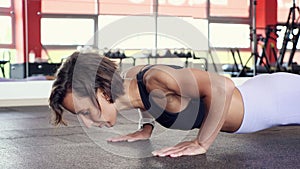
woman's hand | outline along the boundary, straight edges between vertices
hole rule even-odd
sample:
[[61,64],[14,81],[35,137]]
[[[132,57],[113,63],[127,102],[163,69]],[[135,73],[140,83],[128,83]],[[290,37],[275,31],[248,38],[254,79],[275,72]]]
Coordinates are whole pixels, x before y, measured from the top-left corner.
[[190,141],[188,141],[182,142],[172,147],[168,147],[151,153],[155,156],[163,157],[168,156],[172,157],[189,156],[195,155],[204,154],[206,153],[206,149],[205,149],[198,143],[197,138],[196,140]]
[[145,125],[143,128],[133,133],[132,133],[125,135],[112,138],[107,139],[107,141],[112,142],[124,142],[122,141],[132,142],[142,140],[146,140],[150,138],[152,133],[153,127],[150,125]]

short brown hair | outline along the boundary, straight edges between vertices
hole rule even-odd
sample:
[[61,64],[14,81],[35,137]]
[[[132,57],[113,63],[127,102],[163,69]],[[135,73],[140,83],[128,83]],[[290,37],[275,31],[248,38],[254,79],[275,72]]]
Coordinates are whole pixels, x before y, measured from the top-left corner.
[[61,123],[66,124],[63,120],[63,108],[62,103],[67,93],[67,92],[71,91],[81,97],[89,97],[93,102],[95,92],[100,88],[112,104],[115,99],[124,94],[123,79],[121,78],[117,68],[117,65],[112,61],[104,56],[100,55],[97,53],[89,53],[75,52],[65,60],[58,70],[56,74],[56,78],[52,86],[52,90],[49,99],[49,105],[53,112],[54,117],[52,122],[55,126]]

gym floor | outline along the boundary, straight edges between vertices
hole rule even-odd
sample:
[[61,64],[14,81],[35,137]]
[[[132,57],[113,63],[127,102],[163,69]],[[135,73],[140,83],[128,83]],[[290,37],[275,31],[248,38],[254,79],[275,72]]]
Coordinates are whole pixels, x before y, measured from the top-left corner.
[[133,131],[137,128],[136,119],[134,113],[126,112],[119,117],[117,125],[112,129],[95,129],[85,130],[75,115],[67,114],[65,116],[69,124],[67,127],[54,127],[49,124],[50,115],[49,107],[22,107],[0,108],[0,169],[19,169],[78,168],[89,169],[96,168],[101,169],[110,168],[116,168],[120,169],[127,168],[133,169],[138,168],[161,168],[165,169],[186,168],[273,168],[300,168],[300,130],[299,126],[293,126],[277,127],[251,134],[236,134],[220,133],[214,143],[210,148],[206,155],[201,155],[188,157],[170,158],[151,157],[151,151],[167,146],[171,146],[179,141],[193,139],[197,134],[197,130],[193,130],[188,132],[166,130],[159,126],[156,126],[152,140],[133,142],[135,143],[106,143],[105,138],[117,135],[115,133],[124,134]]

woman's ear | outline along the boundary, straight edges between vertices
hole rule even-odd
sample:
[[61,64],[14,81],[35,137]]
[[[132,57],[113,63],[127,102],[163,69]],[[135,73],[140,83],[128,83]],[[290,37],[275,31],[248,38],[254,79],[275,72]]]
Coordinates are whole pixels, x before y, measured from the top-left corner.
[[104,95],[105,99],[108,101],[110,101],[110,97],[105,94]]
[[103,95],[106,100],[110,103],[113,103],[113,101],[111,97],[107,94],[104,92],[103,91]]
[[104,100],[108,100],[106,101],[111,102],[111,97],[110,99],[109,95],[105,94],[107,93],[105,92],[101,89],[99,89],[97,90],[97,94],[98,94],[102,97],[106,99]]

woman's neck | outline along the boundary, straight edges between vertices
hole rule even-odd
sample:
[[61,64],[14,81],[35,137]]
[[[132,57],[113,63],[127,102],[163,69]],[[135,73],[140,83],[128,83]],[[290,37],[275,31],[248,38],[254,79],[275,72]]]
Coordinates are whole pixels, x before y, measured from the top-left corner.
[[132,78],[134,79],[125,78],[127,79],[124,79],[124,85],[125,94],[121,96],[115,101],[115,105],[118,111],[125,110],[141,108],[143,108],[143,104],[141,100],[136,79]]

